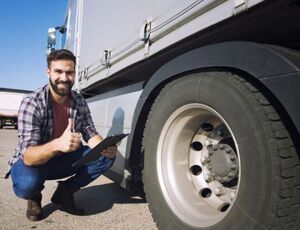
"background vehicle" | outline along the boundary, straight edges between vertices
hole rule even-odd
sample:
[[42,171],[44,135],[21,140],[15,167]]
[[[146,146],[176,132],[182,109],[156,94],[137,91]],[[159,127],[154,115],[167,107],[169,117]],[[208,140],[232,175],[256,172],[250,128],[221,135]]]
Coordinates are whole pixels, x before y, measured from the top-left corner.
[[61,46],[73,50],[77,57],[79,74],[75,86],[87,99],[98,130],[103,136],[130,132],[128,139],[122,142],[119,148],[120,152],[109,176],[125,187],[144,192],[155,221],[160,229],[300,229],[300,176],[299,153],[300,108],[298,104],[300,80],[300,2],[295,0],[268,1],[258,0],[209,0],[187,1],[172,0],[118,1],[109,2],[92,0],[70,0],[64,26],[49,29],[48,48],[53,49],[56,29],[62,31]]
[[16,129],[18,128],[17,119],[18,111],[22,98],[27,94],[31,92],[32,91],[14,89],[2,88],[0,88],[0,128],[6,127],[8,126],[13,127]]
[[10,115],[0,114],[0,128],[3,128],[5,126],[12,126],[16,129],[18,128],[17,121],[17,115]]

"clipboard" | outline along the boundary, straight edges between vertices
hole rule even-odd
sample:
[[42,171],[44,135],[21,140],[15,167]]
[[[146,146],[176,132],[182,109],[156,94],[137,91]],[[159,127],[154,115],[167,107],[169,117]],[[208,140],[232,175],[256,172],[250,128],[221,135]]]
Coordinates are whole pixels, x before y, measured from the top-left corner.
[[99,154],[101,153],[101,151],[110,146],[116,145],[119,142],[127,136],[129,135],[129,133],[127,134],[121,134],[109,136],[104,139],[98,144],[93,148],[89,150],[86,154],[75,162],[72,166],[72,167],[76,167],[81,166],[96,160],[103,155]]

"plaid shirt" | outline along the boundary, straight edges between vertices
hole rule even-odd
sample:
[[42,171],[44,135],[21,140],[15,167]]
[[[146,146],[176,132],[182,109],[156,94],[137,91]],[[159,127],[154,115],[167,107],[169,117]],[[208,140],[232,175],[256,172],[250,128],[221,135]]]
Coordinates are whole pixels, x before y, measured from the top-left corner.
[[[49,85],[45,85],[45,86],[28,95],[22,100],[19,111],[18,120],[18,139],[19,137],[18,145],[13,155],[8,162],[10,167],[18,160],[23,158],[24,152],[31,146],[41,145],[51,141],[53,133],[53,114],[52,107],[49,96]],[[72,90],[70,98],[70,115],[73,120],[74,126],[73,128],[75,132],[80,132],[83,138],[86,142],[93,136],[98,134],[93,123],[88,106],[85,100],[81,95]]]

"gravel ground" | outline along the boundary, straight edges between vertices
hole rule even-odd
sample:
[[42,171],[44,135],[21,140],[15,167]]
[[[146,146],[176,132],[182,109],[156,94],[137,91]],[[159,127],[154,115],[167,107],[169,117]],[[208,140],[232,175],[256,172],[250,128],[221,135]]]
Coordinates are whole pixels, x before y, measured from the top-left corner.
[[141,198],[135,196],[104,176],[100,177],[92,183],[75,194],[75,200],[78,206],[84,207],[86,214],[83,216],[75,216],[58,210],[56,206],[51,203],[50,199],[57,185],[56,181],[47,181],[43,193],[43,198],[42,202],[45,219],[37,222],[32,222],[26,219],[25,212],[26,212],[27,202],[16,197],[13,192],[11,179],[3,179],[7,169],[7,162],[17,143],[17,131],[12,129],[1,129],[0,132],[0,230],[27,229],[62,229],[66,230],[70,229],[74,230],[79,229],[124,229],[122,230],[131,229],[157,229],[149,211],[148,206]]

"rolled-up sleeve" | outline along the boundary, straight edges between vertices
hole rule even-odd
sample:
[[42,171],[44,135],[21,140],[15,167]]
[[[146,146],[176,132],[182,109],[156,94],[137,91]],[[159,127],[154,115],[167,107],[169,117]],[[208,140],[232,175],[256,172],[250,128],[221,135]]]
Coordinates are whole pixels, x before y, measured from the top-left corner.
[[22,100],[21,105],[19,110],[18,119],[18,128],[19,146],[20,154],[23,155],[26,150],[31,146],[34,146],[40,144],[41,137],[40,122],[41,121],[40,116],[40,112],[39,108],[33,98],[27,97],[26,97]]

